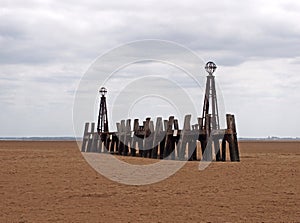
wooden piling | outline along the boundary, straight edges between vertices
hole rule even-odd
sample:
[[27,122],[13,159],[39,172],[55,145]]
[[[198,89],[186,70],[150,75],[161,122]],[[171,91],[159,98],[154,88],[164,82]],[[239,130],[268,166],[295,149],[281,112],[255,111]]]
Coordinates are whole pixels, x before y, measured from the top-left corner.
[[145,122],[144,121],[142,126],[139,126],[139,128],[138,132],[136,136],[137,136],[137,140],[138,144],[139,152],[138,152],[140,157],[143,157],[144,149],[144,137],[145,133],[144,126]]
[[203,125],[203,118],[199,117],[197,119],[200,131],[201,130],[202,130],[204,126]]
[[[184,119],[184,121],[183,130],[181,132],[180,139],[178,143],[178,156],[179,160],[184,160],[185,158],[186,147],[187,145],[190,132],[190,125],[191,115],[186,115]],[[188,155],[189,158],[189,153]],[[189,150],[187,151],[189,152]]]
[[133,134],[131,140],[131,156],[136,156],[136,148],[137,138],[138,140],[137,136],[139,129],[139,121],[138,119],[134,119],[133,132]]
[[[168,157],[172,152],[174,143],[173,140],[173,133],[172,129],[174,122],[174,116],[170,116],[169,119],[167,126],[166,136],[166,140],[164,152],[164,158]],[[169,158],[173,159],[175,158],[173,153],[173,155]]]
[[98,152],[97,149],[97,142],[99,138],[99,136],[97,132],[91,133],[92,135],[91,151],[92,152]]
[[88,130],[89,128],[89,124],[87,121],[85,124],[83,138],[81,150],[81,152],[86,152],[86,149],[89,136]]
[[117,130],[116,137],[117,139],[115,140],[116,144],[116,152],[115,150],[116,154],[120,154],[119,150],[120,148],[120,144],[121,130],[121,123],[116,123]]
[[150,135],[148,136],[149,144],[149,153],[148,157],[151,158],[152,158],[153,148],[154,132],[154,124],[152,120],[150,120],[149,127],[150,131]]
[[92,152],[92,147],[94,135],[93,134],[95,131],[95,123],[91,123],[91,129],[89,133],[89,137],[87,145],[87,152]]
[[202,153],[203,151],[202,158],[203,160],[207,161],[211,161],[212,159],[212,140],[210,136],[211,136],[211,115],[207,114],[205,120],[205,139],[203,144],[204,148],[202,148]]
[[127,118],[126,123],[124,134],[124,152],[123,152],[124,154],[123,155],[127,156],[129,151],[129,147],[130,148],[128,145],[131,141],[131,121],[132,120],[128,119]]
[[228,129],[232,131],[232,132],[228,137],[229,149],[230,155],[230,159],[232,162],[236,161],[240,161],[238,145],[237,139],[237,135],[235,121],[234,115],[228,114],[226,114],[227,128]]
[[124,144],[126,132],[126,129],[125,120],[121,120],[120,128],[119,143],[119,155],[124,155],[125,144]]
[[109,153],[114,154],[115,146],[116,142],[116,138],[115,140],[116,136],[115,133],[110,133],[109,136],[110,140]]
[[100,152],[98,153],[102,152],[102,142],[101,138],[97,133],[98,137],[97,135],[96,146],[96,152]]
[[224,138],[222,140],[222,161],[225,162],[226,160],[226,135],[224,135]]
[[162,119],[161,117],[157,117],[154,133],[153,140],[152,149],[153,147],[151,157],[155,159],[158,157],[158,152],[160,140],[162,139],[163,129],[162,123]]
[[150,155],[150,149],[152,148],[153,140],[151,136],[150,123],[150,118],[146,118],[146,119],[144,126],[144,146],[143,157],[149,157]]
[[221,154],[220,147],[219,136],[215,136],[217,137],[213,137],[213,142],[215,155],[216,157],[216,161],[221,161]]

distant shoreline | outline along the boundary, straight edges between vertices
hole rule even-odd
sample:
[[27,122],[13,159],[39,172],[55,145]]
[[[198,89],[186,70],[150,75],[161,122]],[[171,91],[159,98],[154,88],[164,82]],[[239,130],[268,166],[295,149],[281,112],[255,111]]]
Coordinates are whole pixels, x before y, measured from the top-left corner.
[[77,139],[74,137],[0,137],[0,141],[71,141],[82,140],[82,138],[77,138]]
[[[0,137],[0,141],[73,141],[82,140],[82,138],[70,137]],[[299,137],[293,138],[268,138],[246,138],[240,137],[242,138],[238,138],[238,140],[243,142],[250,141],[258,141],[271,142],[296,141],[300,141],[300,139]]]

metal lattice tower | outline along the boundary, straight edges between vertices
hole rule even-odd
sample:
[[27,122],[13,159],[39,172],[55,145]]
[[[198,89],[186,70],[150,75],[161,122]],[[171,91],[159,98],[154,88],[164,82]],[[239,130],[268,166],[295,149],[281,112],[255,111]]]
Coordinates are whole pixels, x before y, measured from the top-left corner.
[[204,120],[204,126],[207,126],[206,121],[207,123],[207,116],[210,116],[211,119],[210,130],[213,130],[220,129],[219,122],[218,107],[216,91],[215,84],[215,76],[213,76],[213,74],[217,67],[214,62],[208,62],[205,67],[205,68],[209,75],[207,77],[206,87],[204,101],[203,107],[202,120]]
[[100,88],[99,92],[101,96],[100,101],[100,105],[98,119],[97,130],[98,134],[104,133],[108,133],[109,132],[108,125],[108,119],[107,112],[106,99],[105,95],[107,92],[107,91],[105,87],[101,87],[101,90]]

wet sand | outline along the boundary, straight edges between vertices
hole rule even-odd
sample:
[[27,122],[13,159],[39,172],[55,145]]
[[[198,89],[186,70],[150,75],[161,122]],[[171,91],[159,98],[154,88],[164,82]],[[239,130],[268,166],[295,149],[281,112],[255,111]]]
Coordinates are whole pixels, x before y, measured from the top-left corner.
[[[146,186],[133,186],[123,185],[109,180],[99,174],[86,163],[75,142],[50,142],[0,141],[0,222],[300,222],[300,142],[240,142],[241,163],[227,163],[215,162],[202,172],[198,170],[199,162],[189,162],[178,172],[164,181]],[[122,160],[140,164],[150,162],[141,158],[121,157]]]

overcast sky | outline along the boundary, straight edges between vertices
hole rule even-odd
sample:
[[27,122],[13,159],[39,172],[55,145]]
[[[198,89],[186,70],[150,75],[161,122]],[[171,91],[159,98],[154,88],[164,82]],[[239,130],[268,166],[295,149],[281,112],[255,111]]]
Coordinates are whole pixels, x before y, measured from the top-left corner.
[[296,0],[244,0],[204,1],[200,0],[178,1],[149,0],[145,1],[123,0],[125,1],[79,0],[52,1],[48,0],[0,0],[0,136],[73,136],[72,111],[74,94],[82,76],[96,57],[121,44],[142,39],[159,39],[177,42],[189,48],[206,61],[214,60],[218,67],[216,76],[223,93],[226,112],[235,114],[239,137],[299,136],[300,86],[300,2]]

